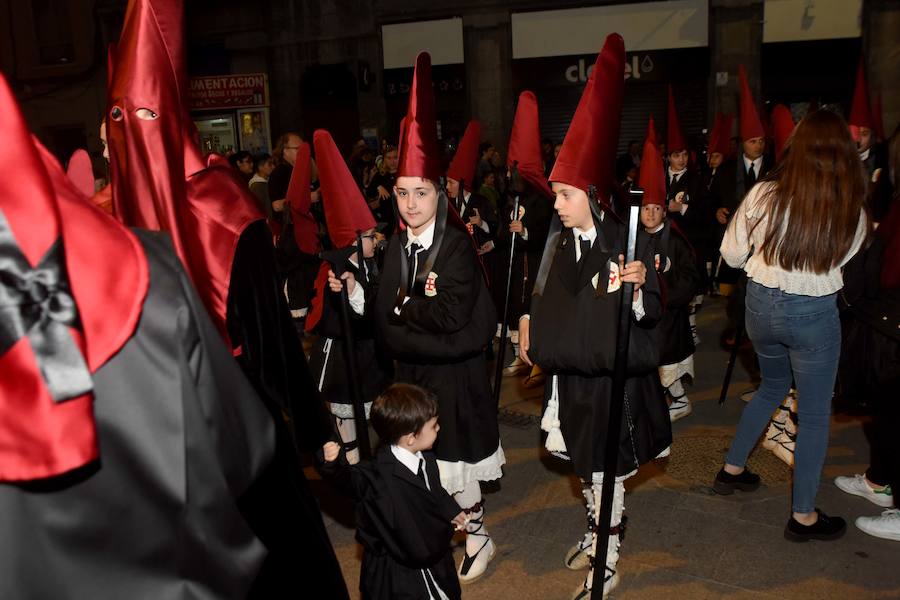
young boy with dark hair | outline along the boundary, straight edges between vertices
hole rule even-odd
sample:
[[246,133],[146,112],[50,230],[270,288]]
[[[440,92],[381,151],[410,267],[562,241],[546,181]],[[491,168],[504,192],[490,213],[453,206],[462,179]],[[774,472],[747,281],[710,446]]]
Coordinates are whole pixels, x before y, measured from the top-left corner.
[[460,585],[456,574],[450,545],[454,530],[465,527],[465,514],[441,485],[437,462],[431,450],[439,432],[437,399],[418,385],[394,384],[385,390],[373,403],[370,415],[371,422],[382,444],[374,460],[351,466],[346,461],[339,444],[330,441],[322,447],[325,461],[323,472],[356,499],[357,538],[364,549],[360,578],[360,590],[364,599],[426,598],[430,600],[451,600],[461,598]]

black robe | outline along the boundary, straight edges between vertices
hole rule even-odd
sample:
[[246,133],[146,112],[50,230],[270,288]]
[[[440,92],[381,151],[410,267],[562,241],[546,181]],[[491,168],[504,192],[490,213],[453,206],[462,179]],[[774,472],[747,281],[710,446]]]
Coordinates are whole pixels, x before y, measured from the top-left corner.
[[[324,399],[333,404],[353,405],[353,398],[344,355],[344,334],[341,324],[341,294],[333,293],[326,286],[321,318],[314,330],[318,337],[310,354],[310,369]],[[371,402],[389,385],[392,378],[393,365],[378,350],[375,338],[373,313],[377,286],[374,260],[368,259],[368,279],[363,287],[365,299],[364,315],[359,315],[348,307],[355,346],[355,352],[363,401]],[[359,268],[348,262],[344,270],[353,273],[359,283]]]
[[101,459],[65,476],[33,484],[0,484],[0,597],[20,600],[153,598],[161,600],[246,598],[266,555],[267,550],[238,506],[273,459],[275,436],[272,420],[222,342],[166,237],[139,231],[149,264],[150,284],[136,331],[120,350],[93,375],[94,405]]
[[275,270],[273,252],[266,223],[261,220],[250,225],[240,237],[234,259],[228,299],[227,322],[232,344],[241,348],[237,360],[268,411],[276,427],[276,457],[242,500],[241,507],[269,552],[249,597],[265,599],[288,593],[301,593],[309,581],[316,580],[327,595],[331,589],[334,598],[347,598],[342,574],[323,523],[318,504],[311,491],[299,460],[298,451],[313,453],[334,436],[333,422],[316,388],[300,343],[293,327]]
[[[409,294],[410,299],[396,315],[394,309],[401,278],[401,261],[406,262],[406,231],[393,235],[387,251],[376,301],[375,323],[378,339],[396,361],[395,381],[419,385],[433,392],[438,399],[441,432],[433,450],[439,459],[450,462],[462,461],[474,464],[492,455],[500,445],[496,406],[491,393],[484,352],[495,331],[496,316],[470,236],[452,226],[447,226],[440,249],[429,271],[427,264],[435,247],[420,252],[416,282]],[[436,275],[429,290],[430,273]]]
[[[622,288],[607,294],[610,260],[616,261],[625,245],[625,227],[609,216],[598,225],[598,234],[580,274],[575,261],[574,238],[571,229],[563,229],[543,290],[532,297],[530,310],[531,358],[547,372],[558,376],[560,429],[576,474],[587,481],[594,472],[604,471],[605,442],[602,435],[607,431],[612,389],[612,368],[614,361],[616,331]],[[645,314],[641,320],[632,323],[629,353],[629,376],[626,381],[626,402],[622,420],[617,476],[626,474],[655,457],[671,444],[671,423],[657,371],[659,342],[655,327],[662,315],[661,298],[648,236],[639,233],[637,257],[645,263],[648,276],[642,294]],[[552,392],[552,377],[547,377],[544,407]],[[598,276],[598,291],[592,284],[593,275]]]
[[664,279],[663,297],[665,302],[665,309],[657,327],[660,338],[660,365],[669,365],[679,363],[694,353],[695,349],[689,319],[689,305],[693,298],[700,278],[692,249],[684,238],[676,232],[667,224],[663,229],[651,235],[655,262],[658,256],[657,269]]
[[[528,233],[528,239],[524,240],[521,235],[516,235],[512,273],[510,281],[510,296],[507,326],[517,331],[519,319],[527,310],[528,302],[533,290],[535,277],[539,268],[553,213],[553,200],[536,191],[528,183],[523,181],[526,189],[519,197],[521,220]],[[504,208],[500,210],[500,223],[497,235],[497,247],[493,263],[494,270],[492,290],[495,305],[500,319],[502,318],[506,289],[506,283],[509,272],[509,260],[512,235],[509,230],[510,218],[514,205],[514,198],[509,198]]]
[[363,548],[360,578],[360,588],[363,600],[421,600],[429,597],[422,571],[428,569],[443,592],[452,600],[461,599],[461,591],[452,556],[451,543],[454,532],[451,521],[462,509],[441,486],[438,468],[433,453],[424,451],[425,469],[430,488],[395,457],[389,447],[381,447],[373,460],[351,466],[347,464],[342,453],[339,460],[323,465],[322,472],[356,500],[357,539]]
[[718,255],[718,250],[715,223],[715,210],[708,203],[709,197],[702,185],[701,175],[693,168],[689,168],[674,183],[670,183],[670,175],[666,171],[667,200],[674,200],[683,192],[682,200],[687,206],[685,212],[668,212],[668,218],[678,225],[691,244],[699,278],[696,283],[695,295],[703,293],[709,288],[705,262],[713,262],[713,257]]
[[[484,222],[488,227],[487,233],[480,227],[472,226],[472,234],[478,247],[490,241],[496,242],[498,226],[498,217],[496,212],[487,199],[483,196],[477,193],[471,193],[468,199],[462,207],[460,207],[455,200],[451,200],[458,211],[463,222],[468,225],[470,217],[475,216],[476,209]],[[460,213],[459,208],[463,208]]]

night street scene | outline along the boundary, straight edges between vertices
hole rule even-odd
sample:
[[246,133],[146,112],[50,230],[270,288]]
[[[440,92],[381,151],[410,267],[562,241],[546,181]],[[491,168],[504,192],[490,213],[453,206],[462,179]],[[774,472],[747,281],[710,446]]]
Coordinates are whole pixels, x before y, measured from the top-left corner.
[[900,0],[258,0],[0,0],[0,437],[0,600],[301,600],[900,599],[900,332]]

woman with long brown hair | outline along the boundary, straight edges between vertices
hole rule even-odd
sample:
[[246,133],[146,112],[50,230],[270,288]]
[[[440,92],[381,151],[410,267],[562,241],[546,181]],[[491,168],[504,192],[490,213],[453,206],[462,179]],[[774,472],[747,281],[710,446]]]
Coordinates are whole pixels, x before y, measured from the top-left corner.
[[744,411],[722,469],[717,474],[713,487],[719,494],[756,490],[761,479],[745,468],[746,461],[776,407],[784,400],[794,380],[798,395],[799,423],[796,441],[792,513],[784,532],[788,540],[837,539],[847,528],[841,517],[829,517],[814,506],[828,443],[831,402],[840,352],[841,334],[836,297],[843,284],[841,268],[858,250],[871,229],[865,207],[866,181],[848,126],[840,116],[824,110],[807,115],[798,125],[778,166],[748,193],[728,227],[721,246],[722,256],[732,267],[745,269],[749,280],[746,297],[746,328],[759,360],[763,383]]

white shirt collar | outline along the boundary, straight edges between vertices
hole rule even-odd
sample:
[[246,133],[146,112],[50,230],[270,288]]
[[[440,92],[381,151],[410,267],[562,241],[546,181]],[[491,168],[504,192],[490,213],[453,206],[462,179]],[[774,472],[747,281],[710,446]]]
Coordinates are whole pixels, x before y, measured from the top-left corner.
[[655,229],[651,231],[648,231],[649,234],[653,234],[659,232],[664,226],[666,221],[662,221]]
[[408,250],[412,243],[417,243],[421,246],[423,250],[428,250],[433,243],[436,220],[435,219],[428,228],[417,237],[413,236],[410,228],[407,228],[407,241],[405,248]]
[[676,171],[672,170],[670,166],[668,169],[668,173],[670,177],[676,176],[680,176],[686,172],[687,171],[687,167],[684,168],[678,171]]
[[866,149],[866,150],[859,153],[860,160],[864,162],[868,159],[871,149],[871,147]]
[[413,453],[406,449],[396,445],[391,445],[390,450],[397,460],[407,468],[414,474],[418,474],[420,461],[423,457],[421,452]]
[[749,171],[750,165],[752,164],[754,168],[754,172],[757,178],[759,177],[760,171],[762,164],[762,156],[759,157],[751,161],[746,155],[742,155],[745,169],[745,172]]
[[251,184],[261,182],[267,182],[267,178],[265,178],[258,174],[254,174],[253,176],[247,184]]
[[595,226],[586,231],[583,231],[575,227],[574,226],[572,230],[576,240],[585,239],[589,240],[593,244],[597,236],[597,230]]

